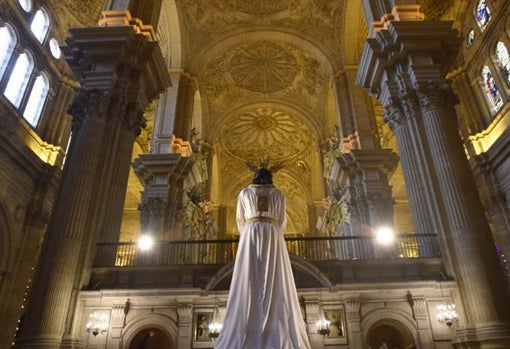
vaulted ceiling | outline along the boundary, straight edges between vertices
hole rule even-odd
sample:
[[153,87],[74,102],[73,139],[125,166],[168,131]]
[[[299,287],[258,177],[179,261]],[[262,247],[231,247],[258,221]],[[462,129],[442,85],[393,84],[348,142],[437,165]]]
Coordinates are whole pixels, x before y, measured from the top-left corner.
[[[238,190],[249,183],[251,174],[245,164],[246,159],[256,159],[266,153],[272,161],[285,161],[286,165],[275,177],[275,183],[286,191],[288,202],[288,213],[292,231],[299,233],[309,231],[308,206],[314,202],[320,201],[324,194],[320,164],[319,144],[331,131],[336,122],[336,109],[330,93],[330,79],[347,64],[354,64],[359,56],[366,33],[360,1],[330,0],[230,0],[185,0],[163,3],[164,14],[158,28],[170,67],[180,69],[193,77],[201,100],[202,126],[200,137],[213,144],[217,163],[216,183],[219,195],[214,199],[229,207],[235,207]],[[179,42],[179,53],[174,45]]]
[[[232,209],[240,189],[250,182],[251,173],[245,165],[245,160],[259,158],[264,152],[273,161],[286,161],[286,166],[275,175],[275,183],[287,193],[290,230],[295,233],[307,232],[314,223],[308,220],[318,212],[308,212],[325,195],[320,163],[320,142],[329,136],[338,119],[338,108],[331,92],[331,82],[337,73],[357,65],[368,33],[361,0],[163,0],[157,35],[169,69],[183,73],[196,87],[200,114],[199,137],[212,144],[215,158],[215,171],[212,175],[217,195],[211,199]],[[69,1],[55,2],[56,12],[65,27],[95,25],[105,1]],[[374,103],[382,146],[395,147],[391,132],[382,123],[382,107]],[[438,0],[421,0],[423,8],[438,16],[448,10],[458,16],[460,5],[453,10]],[[131,181],[125,206],[137,209],[140,186]],[[403,181],[399,180],[395,191],[405,194]]]

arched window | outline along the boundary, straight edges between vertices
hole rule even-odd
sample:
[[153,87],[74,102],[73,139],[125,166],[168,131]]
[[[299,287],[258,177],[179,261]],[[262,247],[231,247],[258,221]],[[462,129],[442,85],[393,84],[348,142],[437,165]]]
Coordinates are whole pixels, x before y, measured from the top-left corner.
[[45,102],[48,94],[49,88],[49,79],[45,73],[41,73],[36,79],[30,92],[30,95],[23,114],[24,118],[35,128],[37,125]]
[[506,85],[507,84],[510,88],[510,58],[509,53],[506,46],[503,42],[498,42],[496,45],[495,50],[496,60],[499,67],[505,78]]
[[470,29],[467,35],[466,36],[466,45],[467,47],[471,47],[473,45],[475,38],[475,33],[474,29]]
[[15,46],[17,41],[17,39],[12,28],[7,24],[0,28],[0,78],[2,78],[13,52]]
[[33,33],[36,37],[40,43],[42,43],[48,31],[50,24],[49,16],[48,16],[47,12],[43,9],[39,9],[36,13],[32,21],[31,25],[31,29]]
[[27,12],[29,12],[32,8],[32,1],[30,0],[19,0],[19,3],[23,10]]
[[481,73],[483,79],[484,91],[492,112],[496,112],[502,107],[504,103],[495,80],[488,66],[483,66]]
[[479,26],[482,31],[485,29],[489,22],[491,18],[491,12],[486,0],[480,0],[477,5],[475,18]]
[[26,52],[19,55],[17,59],[8,81],[7,85],[4,92],[5,97],[17,108],[19,107],[21,101],[26,89],[29,79],[34,67],[33,59],[29,53]]

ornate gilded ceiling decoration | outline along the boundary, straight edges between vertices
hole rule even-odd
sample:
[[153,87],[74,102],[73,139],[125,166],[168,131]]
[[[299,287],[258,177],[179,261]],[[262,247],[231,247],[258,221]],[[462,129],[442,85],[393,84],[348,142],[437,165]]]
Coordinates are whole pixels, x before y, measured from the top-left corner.
[[264,93],[272,93],[283,89],[290,85],[295,78],[299,70],[295,57],[282,46],[269,42],[265,41],[255,43],[238,49],[233,55],[227,66],[233,79],[239,86],[252,91]]
[[59,20],[68,24],[66,25],[60,25],[60,27],[69,28],[67,27],[90,26],[96,26],[104,6],[104,1],[100,0],[79,1],[71,0],[62,0],[60,1],[53,1],[52,4],[59,13]]
[[253,109],[247,110],[236,116],[226,123],[221,132],[221,141],[227,152],[244,162],[248,159],[256,159],[266,152],[272,161],[280,161],[295,157],[313,147],[313,138],[306,124],[299,118],[286,112],[269,107],[258,107]]
[[253,15],[266,15],[275,13],[280,12],[284,10],[289,8],[291,1],[287,0],[237,0],[235,6],[238,10],[245,13]]
[[418,0],[418,3],[422,12],[424,13],[427,20],[436,20],[440,19],[442,15],[448,11],[452,6],[454,4],[454,0]]
[[305,108],[316,111],[320,114],[324,107],[324,99],[327,92],[328,78],[325,68],[310,54],[288,44],[264,41],[258,41],[234,47],[211,59],[199,77],[199,83],[203,97],[207,99],[211,113],[218,112],[222,113],[241,101],[248,103],[256,99],[267,99],[268,95],[294,103],[298,102]]
[[343,46],[343,37],[339,23],[343,23],[344,8],[346,4],[346,0],[234,0],[230,1],[220,0],[184,0],[175,2],[182,16],[181,31],[185,34],[184,43],[188,64],[192,65],[199,52],[212,43],[221,41],[222,34],[230,33],[237,28],[241,29],[251,27],[256,27],[289,33],[295,32],[306,36],[307,40],[330,51],[331,56],[339,55]]

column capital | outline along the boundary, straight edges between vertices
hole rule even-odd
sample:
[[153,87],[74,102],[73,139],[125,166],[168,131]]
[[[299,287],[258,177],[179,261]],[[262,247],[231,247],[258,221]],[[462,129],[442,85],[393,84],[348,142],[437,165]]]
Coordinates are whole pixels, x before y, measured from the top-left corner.
[[161,184],[167,184],[168,177],[181,158],[180,153],[166,153],[164,154],[142,154],[134,160],[133,168],[139,180],[146,184],[156,184],[157,180],[160,176],[166,176],[166,182]]
[[458,53],[462,38],[458,36],[458,31],[452,28],[453,21],[393,21],[385,30],[381,30],[376,33],[375,37],[367,39],[363,52],[360,64],[356,83],[366,90],[375,97],[385,102],[389,97],[397,98],[397,94],[402,87],[395,86],[387,82],[399,73],[405,75],[410,81],[411,87],[420,82],[433,80],[438,81],[443,80]]
[[346,153],[336,159],[338,160],[343,167],[347,167],[351,171],[357,172],[358,171],[367,171],[365,170],[379,171],[388,175],[393,173],[397,166],[398,162],[398,155],[390,149],[351,149],[349,153]]
[[71,36],[66,39],[67,45],[62,49],[69,65],[77,77],[81,86],[70,109],[74,117],[74,127],[79,127],[82,121],[89,117],[98,117],[104,119],[119,118],[122,124],[136,135],[145,124],[143,114],[147,105],[169,86],[171,82],[158,42],[153,40],[150,36],[132,26],[70,28]]

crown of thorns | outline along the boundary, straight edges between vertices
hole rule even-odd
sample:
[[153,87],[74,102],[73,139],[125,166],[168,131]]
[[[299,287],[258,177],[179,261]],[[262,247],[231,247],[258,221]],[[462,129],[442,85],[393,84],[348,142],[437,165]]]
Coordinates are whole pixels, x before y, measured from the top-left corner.
[[269,158],[266,156],[262,156],[260,160],[260,164],[256,164],[254,161],[248,160],[246,162],[247,166],[254,172],[255,172],[261,169],[266,169],[273,173],[277,172],[279,170],[284,166],[284,162],[281,161],[276,163],[271,166],[269,166]]

